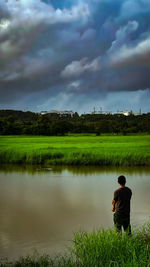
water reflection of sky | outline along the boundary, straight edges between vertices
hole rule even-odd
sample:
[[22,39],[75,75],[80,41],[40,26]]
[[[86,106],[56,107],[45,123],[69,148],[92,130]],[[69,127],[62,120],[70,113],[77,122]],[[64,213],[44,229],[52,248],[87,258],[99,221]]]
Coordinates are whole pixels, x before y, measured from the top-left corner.
[[34,248],[42,252],[47,252],[52,254],[58,251],[62,251],[73,237],[73,233],[79,229],[91,231],[103,227],[113,227],[111,205],[114,190],[118,187],[117,180],[118,175],[123,174],[127,176],[127,185],[132,188],[133,194],[131,209],[131,221],[132,225],[141,225],[149,220],[150,208],[150,199],[149,195],[150,187],[150,168],[119,168],[81,167],[75,168],[60,167],[51,169],[35,167],[27,169],[27,167],[17,169],[17,166],[5,166],[0,171],[0,208],[1,212],[0,219],[0,256],[17,257],[20,255],[25,255]]

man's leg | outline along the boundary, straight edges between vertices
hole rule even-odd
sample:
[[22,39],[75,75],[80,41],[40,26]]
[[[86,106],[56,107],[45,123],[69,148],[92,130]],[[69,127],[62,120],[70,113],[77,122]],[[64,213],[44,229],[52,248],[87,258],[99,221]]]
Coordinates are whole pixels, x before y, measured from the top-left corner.
[[114,218],[113,216],[114,221],[114,225],[117,233],[121,233],[121,229],[122,225],[120,221],[119,215],[116,213],[114,213]]
[[124,231],[128,233],[128,235],[131,235],[131,229],[130,220],[130,216],[126,216],[128,217],[124,218],[123,223],[123,227]]

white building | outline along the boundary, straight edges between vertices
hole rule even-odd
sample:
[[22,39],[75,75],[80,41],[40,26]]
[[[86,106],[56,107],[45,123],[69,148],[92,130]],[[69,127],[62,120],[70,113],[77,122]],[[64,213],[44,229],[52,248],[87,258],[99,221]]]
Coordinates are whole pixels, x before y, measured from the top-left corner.
[[62,116],[66,116],[64,115],[68,116],[66,115],[73,116],[74,112],[70,110],[61,111],[57,110],[51,110],[49,111],[41,111],[40,113],[41,115],[50,114],[56,114]]
[[41,110],[40,115],[44,115],[48,113],[47,111],[42,111]]
[[134,112],[131,110],[126,110],[122,111],[118,111],[115,113],[113,114],[120,114],[126,116],[133,115],[138,116],[136,115],[141,115],[141,110],[138,112]]
[[50,114],[54,114],[63,115],[68,115],[73,116],[74,112],[70,110],[58,111],[60,110],[52,110],[48,113]]
[[128,116],[132,114],[132,111],[124,110],[126,111],[122,111],[122,114],[126,116]]

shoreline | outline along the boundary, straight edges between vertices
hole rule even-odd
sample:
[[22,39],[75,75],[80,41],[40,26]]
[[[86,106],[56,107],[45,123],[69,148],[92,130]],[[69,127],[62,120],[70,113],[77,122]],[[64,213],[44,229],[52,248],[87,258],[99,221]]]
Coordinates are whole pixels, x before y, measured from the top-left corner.
[[63,267],[88,266],[104,266],[106,267],[111,266],[115,267],[116,266],[135,266],[139,267],[141,266],[145,267],[150,265],[150,223],[147,223],[147,225],[137,229],[133,229],[132,235],[130,237],[125,233],[119,235],[112,229],[104,230],[102,227],[99,231],[85,232],[77,232],[74,234],[74,238],[72,242],[72,246],[68,248],[68,251],[63,254],[56,254],[55,258],[45,254],[42,255],[36,252],[32,255],[27,255],[26,257],[22,257],[16,260],[10,262],[9,259],[0,259],[0,265],[9,267],[11,266],[15,267],[24,266],[40,266],[46,267],[51,266],[55,267],[59,266]]

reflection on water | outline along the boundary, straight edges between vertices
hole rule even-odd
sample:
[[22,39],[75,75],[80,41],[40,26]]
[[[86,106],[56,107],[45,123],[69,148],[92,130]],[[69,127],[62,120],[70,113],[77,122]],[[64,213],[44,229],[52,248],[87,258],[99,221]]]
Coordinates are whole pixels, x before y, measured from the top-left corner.
[[38,172],[43,173],[52,171],[54,173],[60,174],[65,170],[72,173],[72,174],[79,175],[84,175],[104,173],[104,172],[109,173],[115,172],[116,173],[126,173],[135,175],[136,173],[141,174],[143,174],[150,173],[150,166],[139,167],[135,166],[122,167],[118,166],[119,167],[113,166],[65,166],[51,166],[35,165],[30,165],[24,164],[26,165],[20,164],[21,165],[13,164],[1,164],[0,167],[0,172],[4,171],[6,173],[15,172],[33,174],[37,174]]
[[30,253],[36,248],[39,252],[44,252],[53,254],[64,250],[66,246],[70,245],[70,241],[73,237],[73,232],[80,230],[92,231],[101,227],[113,227],[111,207],[111,203],[114,190],[118,187],[117,180],[118,175],[123,174],[127,177],[127,185],[131,188],[133,192],[131,220],[132,225],[141,225],[149,220],[150,210],[150,199],[149,195],[150,187],[150,168],[130,168],[80,167],[59,167],[43,168],[38,166],[30,167],[24,166],[2,165],[0,172],[0,257],[7,256],[9,259]]

